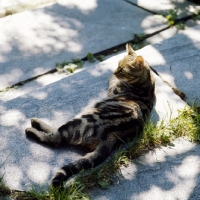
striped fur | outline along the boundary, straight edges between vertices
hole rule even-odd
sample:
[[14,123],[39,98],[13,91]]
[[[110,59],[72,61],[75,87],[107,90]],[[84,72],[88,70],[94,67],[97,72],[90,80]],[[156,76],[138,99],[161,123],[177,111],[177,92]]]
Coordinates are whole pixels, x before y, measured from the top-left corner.
[[141,130],[144,121],[151,111],[152,110],[155,98],[154,91],[154,79],[150,72],[150,68],[146,61],[141,56],[137,56],[131,46],[127,44],[126,48],[128,55],[123,58],[119,63],[118,67],[110,79],[107,98],[99,102],[92,108],[77,118],[71,120],[57,129],[55,129],[47,125],[43,122],[36,118],[31,120],[32,128],[26,129],[26,134],[27,136],[44,143],[57,147],[57,146],[70,144],[80,146],[89,151],[89,153],[81,159],[75,162],[63,166],[56,174],[52,180],[52,185],[56,187],[61,185],[71,176],[83,169],[93,168],[103,162],[110,154],[118,142],[124,141],[128,138],[137,138],[138,130]]

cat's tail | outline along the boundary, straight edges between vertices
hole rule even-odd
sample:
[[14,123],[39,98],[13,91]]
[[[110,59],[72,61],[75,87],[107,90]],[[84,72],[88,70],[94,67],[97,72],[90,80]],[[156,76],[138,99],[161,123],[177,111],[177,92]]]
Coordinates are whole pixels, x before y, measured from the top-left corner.
[[115,138],[113,137],[109,137],[111,138],[108,138],[104,141],[100,142],[100,143],[96,149],[96,150],[92,152],[87,154],[81,159],[72,163],[66,165],[61,168],[52,179],[51,183],[53,187],[58,187],[63,186],[63,182],[73,175],[78,173],[83,169],[88,169],[93,168],[102,163],[110,154],[112,150],[115,143]]

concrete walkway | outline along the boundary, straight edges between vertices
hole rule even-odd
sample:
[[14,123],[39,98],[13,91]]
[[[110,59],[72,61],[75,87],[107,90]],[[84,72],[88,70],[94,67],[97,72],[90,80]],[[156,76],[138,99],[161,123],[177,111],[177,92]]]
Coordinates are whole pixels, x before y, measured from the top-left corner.
[[[110,0],[96,0],[84,2],[78,1],[64,1],[50,6],[5,17],[0,19],[0,26],[2,31],[0,35],[0,45],[5,48],[0,48],[0,90],[4,88],[55,68],[55,63],[74,58],[81,58],[86,56],[88,52],[95,53],[133,39],[133,34],[152,33],[167,26],[163,19],[157,18],[151,13],[124,1],[118,0],[114,3]],[[36,143],[26,139],[24,131],[30,124],[30,118],[36,117],[40,118],[56,127],[61,125],[95,103],[106,96],[108,79],[112,72],[117,66],[118,61],[124,56],[125,51],[121,51],[100,63],[90,64],[86,62],[85,66],[75,74],[70,76],[54,74],[48,75],[51,80],[46,82],[45,75],[41,81],[37,80],[24,86],[23,91],[17,95],[15,89],[9,92],[9,98],[0,98],[0,164],[6,162],[0,170],[6,183],[10,188],[27,190],[33,185],[47,185],[55,171],[64,164],[79,158],[84,154],[72,148],[54,149]],[[199,193],[200,174],[199,165],[200,161],[199,146],[180,139],[178,139],[173,148],[164,148],[151,152],[135,161],[127,168],[123,168],[124,179],[119,185],[109,186],[108,190],[94,190],[91,194],[92,199],[198,199]],[[138,51],[163,78],[186,93],[188,102],[192,103],[196,98],[200,98],[199,88],[200,80],[200,36],[200,25],[196,25],[180,32],[173,28],[162,32],[147,40],[158,43],[147,46]],[[186,103],[177,96],[155,73],[156,83],[156,94],[157,98],[153,115],[155,122],[168,118],[172,107],[174,117],[177,116],[177,110],[185,107]],[[154,7],[153,12],[159,9]]]

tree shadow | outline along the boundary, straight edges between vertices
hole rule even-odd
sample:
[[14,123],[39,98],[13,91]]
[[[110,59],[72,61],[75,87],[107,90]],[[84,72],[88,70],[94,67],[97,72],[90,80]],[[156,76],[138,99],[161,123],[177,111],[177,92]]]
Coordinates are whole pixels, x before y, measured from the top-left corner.
[[67,121],[74,117],[84,109],[93,105],[93,104],[106,96],[108,81],[109,77],[111,74],[111,68],[116,68],[117,60],[114,66],[111,58],[111,62],[107,63],[106,61],[99,66],[94,67],[68,77],[55,83],[34,91],[34,92],[6,102],[1,106],[0,123],[0,129],[1,133],[0,138],[2,142],[0,154],[0,163],[6,161],[1,170],[1,174],[5,174],[4,178],[7,185],[14,189],[22,189],[27,188],[34,184],[42,184],[47,185],[55,172],[60,167],[67,163],[80,158],[83,154],[79,150],[75,150],[73,147],[69,147],[56,149],[47,147],[37,143],[29,141],[25,136],[25,128],[30,127],[30,119],[36,117],[41,119],[55,127],[59,127]]
[[[194,144],[184,141],[179,143],[175,142],[175,146],[167,149],[155,150],[159,155],[155,157],[150,153],[146,156],[142,157],[142,164],[138,159],[134,160],[130,167],[123,169],[125,172],[125,178],[120,185],[116,185],[109,187],[107,191],[95,190],[92,196],[96,199],[167,199],[199,199],[199,186],[200,176],[199,163],[200,159],[199,154],[200,147],[198,144]],[[200,51],[199,40],[197,36],[199,33],[199,27],[195,27],[160,43],[145,47],[137,52],[138,54],[143,56],[158,73],[167,81],[187,94],[187,100],[191,105],[195,99],[200,97],[197,92],[199,83],[199,67],[200,61],[198,56]],[[181,101],[179,97],[172,94],[172,90],[167,86],[167,89],[163,84],[159,85],[158,79],[156,84],[157,96],[157,101],[155,107],[156,109],[158,103],[163,110],[164,112],[164,107],[162,108],[162,103],[169,99],[173,104],[173,106]],[[184,107],[184,103],[183,105],[171,109],[170,111],[168,106],[168,112],[176,112],[177,108]],[[153,121],[160,121],[160,114],[158,111]],[[161,120],[166,118],[162,115]]]
[[190,143],[181,139],[179,139],[174,142],[175,146],[173,147],[164,147],[147,153],[143,156],[133,160],[128,167],[123,167],[121,170],[124,177],[123,179],[111,186],[106,190],[102,191],[103,190],[98,189],[92,192],[91,197],[94,199],[194,199],[198,199],[199,191],[198,183],[200,176],[199,174],[200,170],[199,171],[200,155],[199,157],[200,146],[195,144]]
[[[55,63],[65,60],[71,60],[74,58],[81,58],[86,56],[88,52],[96,53],[132,39],[134,34],[157,31],[163,27],[163,22],[158,22],[148,13],[132,6],[123,1],[118,1],[114,3],[110,0],[105,1],[94,0],[83,4],[82,2],[69,1],[43,8],[32,11],[28,11],[5,17],[0,22],[1,33],[0,40],[3,47],[0,51],[0,63],[1,61],[0,76],[1,81],[0,90],[19,82],[48,71],[55,68]],[[133,29],[136,25],[138,29]]]
[[[53,126],[58,127],[81,112],[83,108],[90,106],[95,102],[105,97],[109,77],[118,64],[116,58],[107,63],[85,70],[78,74],[75,74],[64,79],[28,94],[1,104],[0,107],[1,112],[0,117],[0,141],[2,141],[0,148],[0,164],[7,160],[1,170],[1,174],[5,174],[5,181],[12,189],[26,189],[35,184],[48,184],[50,179],[56,170],[63,165],[81,157],[82,153],[71,148],[57,149],[53,149],[27,140],[24,133],[25,128],[30,127],[30,119],[34,117],[40,118]],[[35,26],[35,35],[31,36],[28,41],[25,36],[16,41],[13,39],[6,42],[5,48],[1,59],[4,60],[2,66],[11,73],[15,73],[10,66],[14,64],[15,70],[20,69],[21,59],[30,66],[24,66],[25,74],[32,74],[49,67],[53,67],[55,62],[65,57],[67,59],[73,56],[83,57],[84,53],[90,51],[94,52],[102,49],[97,44],[103,42],[110,48],[108,41],[113,41],[117,43],[119,38],[115,38],[112,34],[116,31],[124,31],[124,26],[129,35],[126,38],[122,33],[120,37],[124,37],[123,42],[132,34],[132,28],[134,24],[130,25],[128,20],[124,22],[125,17],[133,18],[137,13],[126,12],[126,16],[120,16],[123,6],[119,11],[115,13],[116,18],[110,19],[104,27],[102,24],[102,19],[98,19],[98,23],[97,36],[91,31],[96,28],[96,24],[95,12],[100,12],[99,7],[104,4],[97,0],[98,4],[97,8],[85,13],[80,11],[77,7],[63,7],[61,10],[61,16],[57,17],[51,7],[44,9],[46,14],[42,27]],[[162,191],[166,192],[171,190],[177,186],[167,175],[171,173],[173,178],[173,170],[189,156],[199,156],[196,150],[197,146],[187,152],[178,154],[180,163],[176,163],[177,157],[171,156],[164,156],[172,163],[172,168],[168,169],[165,161],[164,161],[155,166],[147,163],[144,167],[138,164],[133,179],[129,181],[130,187],[127,191],[127,199],[144,198],[139,196],[147,193],[154,186]],[[143,56],[156,68],[160,68],[161,74],[170,74],[172,69],[179,73],[171,74],[175,79],[175,85],[182,89],[180,82],[187,85],[186,79],[181,80],[180,76],[185,77],[184,71],[181,67],[183,63],[178,63],[182,59],[192,59],[191,62],[195,60],[195,67],[199,60],[195,56],[199,49],[197,43],[193,43],[193,50],[188,54],[187,49],[187,44],[191,44],[191,39],[183,33],[181,36],[186,42],[185,46],[181,46],[182,42],[176,37],[172,41],[168,40],[163,42],[163,46],[157,45],[153,45],[154,50],[161,55],[163,59],[159,66],[155,61],[159,57],[151,57],[152,53]],[[85,37],[79,38],[75,33],[78,29],[83,30],[83,24],[70,18],[71,13],[75,13],[80,21],[84,16],[89,28],[85,32]],[[149,171],[157,169],[161,165],[161,172],[152,177]],[[25,48],[19,44],[28,42],[35,43],[30,49]],[[107,38],[99,37],[103,33],[105,27],[109,29]],[[193,84],[197,78],[199,71],[190,71],[193,75]],[[198,186],[194,188],[195,182],[190,196],[197,194]],[[69,27],[73,29],[73,32],[66,33],[62,27]],[[137,22],[141,29],[143,29],[141,24],[144,19],[141,17]],[[52,24],[52,29],[44,27],[47,22]],[[181,47],[181,51],[172,51],[177,45]],[[44,38],[42,30],[47,31],[48,38]],[[162,49],[166,42],[171,49]],[[42,43],[48,44],[46,50],[42,48]],[[116,23],[115,28],[109,28],[111,23]],[[116,192],[114,189],[113,196],[119,194],[121,189]],[[187,94],[190,90],[183,87],[183,91]],[[61,33],[59,37],[55,36],[54,31]],[[86,39],[89,38],[90,48],[86,44]],[[165,90],[163,92],[170,97],[171,93]],[[89,20],[91,17],[95,23],[91,25]],[[38,9],[36,19],[42,11]],[[8,71],[4,71],[5,79]],[[144,185],[139,180],[145,180]],[[114,3],[108,0],[109,5]],[[180,182],[185,179],[180,177]],[[150,169],[145,171],[143,167]],[[116,11],[113,6],[113,13]],[[198,176],[199,171],[194,175]],[[17,52],[17,57],[13,56]],[[158,178],[163,174],[163,178]],[[65,14],[69,17],[64,18]],[[164,180],[167,179],[167,185]],[[185,61],[185,68],[187,64]],[[59,5],[56,6],[60,9]]]

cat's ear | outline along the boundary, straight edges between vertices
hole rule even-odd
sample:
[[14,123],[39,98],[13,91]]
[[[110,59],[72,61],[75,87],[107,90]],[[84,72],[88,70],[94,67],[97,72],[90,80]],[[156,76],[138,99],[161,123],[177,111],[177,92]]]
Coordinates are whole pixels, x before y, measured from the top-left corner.
[[140,67],[144,66],[144,60],[142,56],[137,56],[135,60],[134,61],[134,65],[138,67]]
[[137,54],[135,52],[130,45],[131,44],[126,44],[126,50],[128,54],[128,55],[132,55]]

